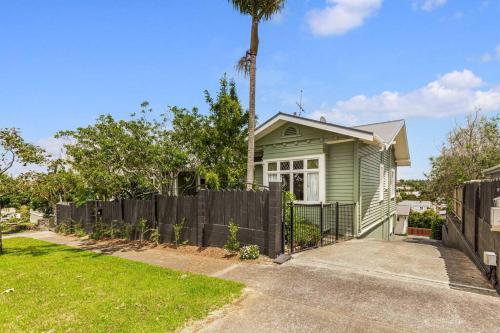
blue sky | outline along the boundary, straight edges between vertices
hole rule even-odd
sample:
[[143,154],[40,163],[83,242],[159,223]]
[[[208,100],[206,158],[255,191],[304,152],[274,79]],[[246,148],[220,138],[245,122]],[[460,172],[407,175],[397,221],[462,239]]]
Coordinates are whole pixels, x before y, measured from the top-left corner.
[[[500,1],[450,0],[289,0],[284,12],[273,20],[261,25],[261,41],[258,60],[257,113],[261,122],[279,111],[297,112],[295,104],[303,90],[306,115],[315,118],[324,115],[332,122],[348,125],[402,118],[406,118],[413,166],[400,169],[400,177],[420,179],[429,168],[428,157],[436,155],[450,128],[464,121],[466,114],[480,106],[488,116],[500,111]],[[164,111],[168,106],[197,107],[206,112],[203,90],[215,91],[223,72],[235,78],[243,105],[247,106],[247,81],[234,71],[234,64],[248,47],[250,21],[233,10],[226,0],[149,0],[13,1],[1,0],[0,8],[0,127],[20,127],[27,139],[42,145],[52,152],[59,150],[60,143],[50,138],[59,130],[91,124],[99,114],[108,113],[121,119],[138,110],[141,101],[148,100],[157,111]]]

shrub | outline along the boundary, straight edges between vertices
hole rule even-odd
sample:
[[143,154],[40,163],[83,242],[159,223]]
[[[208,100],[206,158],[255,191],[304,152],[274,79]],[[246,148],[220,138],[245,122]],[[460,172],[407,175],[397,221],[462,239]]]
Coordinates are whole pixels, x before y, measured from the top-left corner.
[[147,220],[143,218],[142,218],[138,220],[137,226],[137,230],[139,233],[139,240],[142,242],[144,239],[144,234],[147,232],[146,228],[147,224]]
[[260,251],[259,246],[255,245],[247,245],[249,246],[245,246],[240,249],[240,259],[247,260],[253,260],[258,259],[260,255]]
[[173,224],[174,236],[174,241],[176,248],[180,244],[181,238],[181,234],[185,224],[187,221],[187,220],[184,216],[179,223]]
[[237,239],[237,235],[239,228],[237,224],[232,220],[231,220],[228,227],[228,238],[226,243],[224,246],[225,249],[231,252],[237,252],[240,248],[240,244],[238,240]]
[[432,225],[432,232],[431,237],[432,239],[441,240],[442,238],[442,230],[445,220],[443,219],[436,219]]
[[159,228],[155,228],[150,230],[150,239],[149,239],[151,243],[155,244],[156,246],[159,245],[160,241],[160,235]]

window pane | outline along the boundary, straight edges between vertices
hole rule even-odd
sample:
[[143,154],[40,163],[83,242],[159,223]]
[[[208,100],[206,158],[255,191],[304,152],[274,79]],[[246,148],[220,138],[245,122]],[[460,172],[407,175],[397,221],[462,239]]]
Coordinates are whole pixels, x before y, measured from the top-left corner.
[[307,201],[319,201],[319,174],[317,173],[311,173],[307,175]]
[[300,161],[293,161],[293,169],[296,170],[300,170],[304,169],[304,161],[302,160],[298,160]]
[[275,162],[271,162],[273,163],[268,163],[268,171],[277,171],[277,163]]
[[285,192],[290,192],[290,175],[288,174],[282,174],[281,177],[282,186],[282,190]]
[[297,200],[304,200],[304,174],[302,173],[297,173],[293,174],[293,192],[296,199]]
[[280,170],[290,170],[290,162],[288,161],[282,161],[284,162],[280,162]]
[[268,181],[271,182],[277,182],[278,180],[278,174],[269,174],[268,177]]
[[314,159],[312,160],[308,160],[307,163],[307,168],[310,169],[318,169],[319,167],[319,161],[318,159]]

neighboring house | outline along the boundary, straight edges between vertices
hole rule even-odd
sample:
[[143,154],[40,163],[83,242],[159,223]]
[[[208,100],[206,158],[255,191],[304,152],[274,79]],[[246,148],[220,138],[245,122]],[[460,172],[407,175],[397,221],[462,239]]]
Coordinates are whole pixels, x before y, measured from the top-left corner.
[[20,214],[18,213],[16,213],[16,209],[14,208],[4,208],[0,210],[0,220],[2,221],[6,221],[12,218],[20,218]]
[[422,213],[428,210],[429,209],[435,210],[435,208],[431,201],[427,201],[407,200],[405,200],[398,203],[398,205],[405,206],[409,206],[411,210],[417,212]]
[[38,224],[40,220],[41,220],[44,218],[44,214],[41,212],[34,210],[30,210],[30,223],[34,224]]
[[491,168],[484,170],[483,172],[486,177],[490,179],[500,178],[500,164],[497,165]]
[[265,186],[274,181],[282,181],[284,190],[293,192],[298,203],[354,203],[356,208],[355,219],[355,236],[386,239],[392,234],[396,218],[396,190],[397,166],[410,166],[410,158],[406,132],[405,122],[401,120],[351,127],[342,126],[283,113],[278,113],[255,130],[255,180],[257,184]]
[[395,228],[394,233],[398,235],[407,235],[408,221],[411,209],[410,206],[398,204],[396,212],[397,212],[397,220]]

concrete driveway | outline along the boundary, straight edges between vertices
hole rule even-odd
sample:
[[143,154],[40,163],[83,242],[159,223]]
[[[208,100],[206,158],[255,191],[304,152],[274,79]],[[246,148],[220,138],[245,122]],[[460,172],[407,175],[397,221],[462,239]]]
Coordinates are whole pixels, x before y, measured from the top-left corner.
[[61,244],[80,247],[151,264],[244,282],[248,288],[243,298],[222,310],[214,313],[206,320],[185,328],[184,332],[226,332],[230,333],[251,332],[408,332],[498,332],[500,323],[500,299],[465,255],[457,250],[442,247],[440,243],[421,239],[402,239],[391,241],[354,240],[301,253],[283,265],[238,263],[198,256],[180,255],[159,249],[131,249],[90,247],[80,240],[47,232],[21,235]]
[[401,239],[393,241],[355,240],[300,253],[294,259],[279,267],[256,266],[226,271],[221,277],[245,282],[253,291],[244,299],[218,318],[214,318],[194,330],[201,332],[418,332],[498,332],[500,320],[500,299],[468,258],[459,251],[442,247],[441,243],[422,239]]

